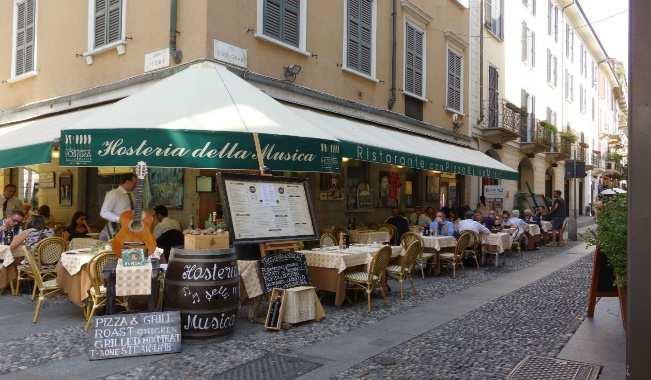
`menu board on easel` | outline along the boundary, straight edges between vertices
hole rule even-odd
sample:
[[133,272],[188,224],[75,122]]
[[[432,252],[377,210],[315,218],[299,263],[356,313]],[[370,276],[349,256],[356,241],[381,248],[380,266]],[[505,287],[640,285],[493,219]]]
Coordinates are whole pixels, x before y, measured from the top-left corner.
[[257,243],[274,241],[303,240],[318,240],[317,228],[309,184],[306,180],[296,178],[246,175],[238,174],[219,173],[218,180],[221,196],[225,204],[224,217],[235,243]]

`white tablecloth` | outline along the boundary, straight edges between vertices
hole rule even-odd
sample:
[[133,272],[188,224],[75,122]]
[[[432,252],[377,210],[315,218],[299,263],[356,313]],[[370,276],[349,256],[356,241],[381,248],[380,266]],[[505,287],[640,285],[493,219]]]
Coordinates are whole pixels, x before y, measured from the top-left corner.
[[453,236],[422,236],[424,248],[430,248],[439,251],[443,248],[456,247],[457,241]]
[[553,228],[552,225],[551,221],[541,221],[542,229],[544,232],[551,232]]
[[14,262],[14,258],[9,246],[7,245],[0,245],[0,258],[4,259],[2,264],[5,268],[9,266]]
[[488,245],[496,247],[498,253],[502,253],[506,250],[510,250],[512,245],[512,239],[511,234],[503,232],[493,233],[486,235],[482,235],[482,244]]
[[533,236],[539,235],[541,234],[541,230],[539,226],[536,224],[527,224],[526,227],[525,231],[530,235]]
[[[364,265],[369,263],[373,253],[377,252],[381,247],[364,246],[352,246],[348,249],[340,250],[337,246],[330,249],[307,250],[299,251],[305,255],[308,266],[337,269],[340,274],[349,267]],[[392,246],[392,257],[396,257],[402,254],[402,248],[399,246]]]
[[352,243],[370,244],[376,242],[381,243],[390,241],[390,234],[385,231],[360,231],[352,230],[350,233],[350,238]]
[[134,266],[128,267],[122,265],[122,261],[120,258],[116,267],[116,295],[119,296],[142,295],[147,295],[151,294],[151,286],[152,266],[150,261],[141,266]]
[[90,249],[78,249],[65,252],[61,255],[60,262],[64,269],[65,268],[68,273],[73,276],[78,273],[84,265],[90,262],[95,255]]

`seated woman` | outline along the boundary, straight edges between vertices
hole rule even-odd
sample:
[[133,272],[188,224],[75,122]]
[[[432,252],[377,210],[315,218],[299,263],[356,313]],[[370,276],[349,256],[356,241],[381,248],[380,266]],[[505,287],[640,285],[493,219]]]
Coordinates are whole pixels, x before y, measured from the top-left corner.
[[45,222],[48,227],[51,227],[52,222],[51,219],[51,211],[48,205],[41,205],[37,210],[37,214],[43,217],[44,217]]
[[24,231],[14,237],[10,245],[12,252],[15,252],[20,246],[24,245],[27,249],[31,250],[42,240],[46,238],[54,236],[54,231],[50,228],[46,227],[44,218],[39,215],[34,215],[29,220]]
[[70,224],[66,228],[63,233],[63,238],[68,242],[75,238],[88,238],[88,233],[91,232],[90,228],[87,223],[87,216],[83,211],[78,211],[73,214]]

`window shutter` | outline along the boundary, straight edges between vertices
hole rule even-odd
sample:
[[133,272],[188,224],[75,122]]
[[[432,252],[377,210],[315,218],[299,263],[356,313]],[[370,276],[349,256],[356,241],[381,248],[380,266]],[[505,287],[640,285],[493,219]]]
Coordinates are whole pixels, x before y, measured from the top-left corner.
[[417,30],[412,26],[408,24],[406,26],[406,46],[405,69],[405,90],[413,94],[421,96],[423,95],[423,33]]
[[552,36],[552,19],[553,5],[551,0],[548,0],[548,10],[547,17],[548,35]]
[[462,83],[462,66],[463,64],[462,57],[451,50],[448,50],[448,74],[447,107],[452,110],[460,112],[462,111],[462,101],[461,97]]
[[109,0],[108,13],[108,18],[107,16],[108,23],[107,44],[115,42],[121,40],[122,20],[121,14],[122,12],[122,0]]
[[558,72],[558,60],[556,56],[554,56],[553,59],[553,82],[555,88],[557,86]]
[[16,31],[14,72],[14,76],[18,76],[30,72],[34,70],[34,57],[35,53],[34,49],[35,37],[35,4],[34,0],[26,0],[16,5]]
[[536,0],[532,0],[532,15],[535,16],[536,14]]
[[492,13],[493,7],[493,0],[486,0],[485,5],[484,25],[487,27],[494,32],[496,32],[492,29],[493,21],[493,17]]
[[106,38],[107,32],[106,27],[107,5],[107,0],[95,0],[94,29],[94,47],[96,48],[101,46],[106,43]]
[[554,7],[554,38],[555,42],[558,42],[558,9],[555,5]]
[[25,58],[26,36],[26,4],[25,2],[17,4],[16,14],[16,23],[15,27],[16,29],[15,33],[16,37],[15,46],[16,53],[15,62],[15,75],[17,76],[23,74],[25,71]]
[[547,51],[546,60],[546,68],[547,82],[550,83],[552,82],[552,62],[551,51],[548,47]]
[[263,13],[263,33],[268,36],[281,40],[281,0],[265,0],[264,4]]
[[528,32],[527,28],[526,23],[522,23],[521,40],[522,45],[521,54],[521,58],[523,62],[526,62],[528,53],[527,41],[528,37]]
[[495,67],[489,66],[489,120],[488,120],[490,128],[497,128],[499,124],[499,73]]
[[373,0],[348,0],[347,17],[348,15],[347,26],[347,66],[358,71],[371,75],[372,57],[372,14]]
[[531,67],[535,67],[535,33],[532,29],[531,34]]

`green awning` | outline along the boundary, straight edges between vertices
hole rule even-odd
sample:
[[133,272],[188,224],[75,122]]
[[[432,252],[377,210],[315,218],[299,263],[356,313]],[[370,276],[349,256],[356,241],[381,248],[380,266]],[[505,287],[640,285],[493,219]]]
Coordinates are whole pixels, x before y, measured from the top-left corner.
[[290,106],[299,116],[314,124],[327,130],[340,141],[342,156],[358,160],[383,164],[398,165],[421,170],[432,170],[474,176],[513,180],[517,180],[518,172],[511,168],[479,151],[388,128],[357,121],[343,117],[298,107]]
[[191,66],[95,113],[79,122],[64,129],[61,135],[61,166],[132,166],[143,160],[150,166],[169,167],[232,169],[257,169],[258,165],[253,135],[259,136],[265,165],[274,171],[290,171],[339,172],[340,158],[338,141],[328,132],[295,115],[292,110],[281,104],[221,65],[211,62],[201,62]]
[[101,107],[79,110],[40,118],[0,127],[0,168],[7,168],[46,163],[51,163],[51,154],[53,145],[58,141],[62,128],[78,121]]

